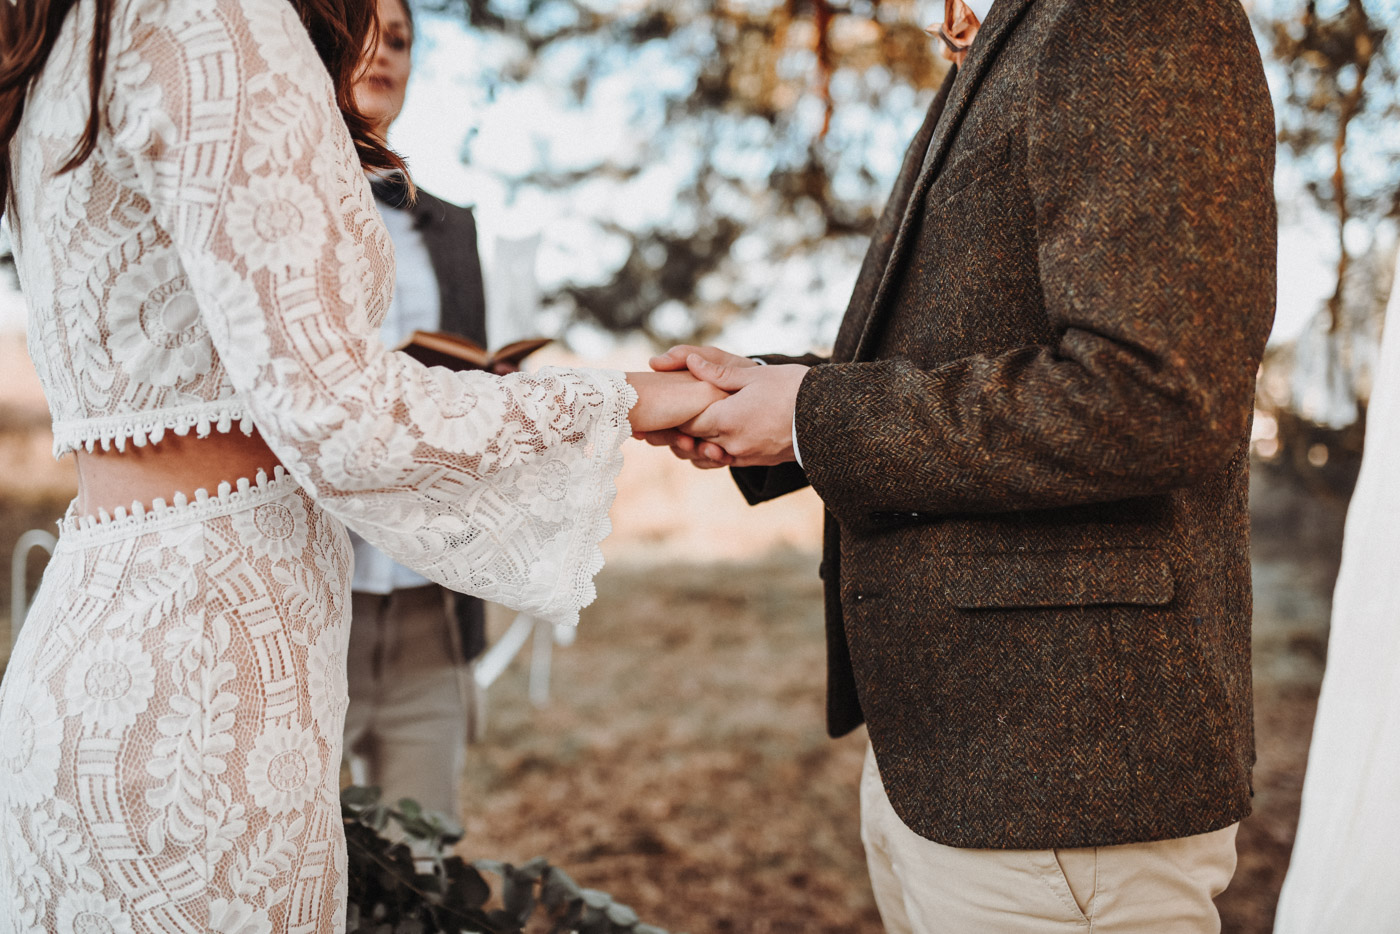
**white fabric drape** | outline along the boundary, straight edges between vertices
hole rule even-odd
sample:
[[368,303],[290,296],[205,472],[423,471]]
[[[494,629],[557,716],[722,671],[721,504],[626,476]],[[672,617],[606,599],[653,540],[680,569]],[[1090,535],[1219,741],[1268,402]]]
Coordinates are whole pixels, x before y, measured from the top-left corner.
[[1400,930],[1400,891],[1395,868],[1400,859],[1400,572],[1400,484],[1394,474],[1400,459],[1400,288],[1395,288],[1389,304],[1379,367],[1368,416],[1365,455],[1347,518],[1341,568],[1335,591],[1328,658],[1315,724],[1303,793],[1300,824],[1277,914],[1275,934],[1391,934]]

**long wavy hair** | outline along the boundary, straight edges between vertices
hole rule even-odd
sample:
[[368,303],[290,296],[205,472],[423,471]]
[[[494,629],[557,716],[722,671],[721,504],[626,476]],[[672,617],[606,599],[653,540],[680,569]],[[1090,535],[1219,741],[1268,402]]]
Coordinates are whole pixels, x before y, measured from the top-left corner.
[[[377,36],[377,13],[375,0],[290,0],[297,12],[332,79],[337,102],[361,161],[366,168],[407,172],[403,161],[373,134],[372,125],[355,104],[353,86],[369,36]],[[10,143],[21,121],[29,88],[45,66],[64,21],[78,0],[0,0],[0,217],[8,204],[11,180]],[[95,25],[88,70],[89,114],[85,129],[58,173],[70,172],[84,163],[95,149],[101,123],[100,98],[106,66],[115,0],[95,0]]]

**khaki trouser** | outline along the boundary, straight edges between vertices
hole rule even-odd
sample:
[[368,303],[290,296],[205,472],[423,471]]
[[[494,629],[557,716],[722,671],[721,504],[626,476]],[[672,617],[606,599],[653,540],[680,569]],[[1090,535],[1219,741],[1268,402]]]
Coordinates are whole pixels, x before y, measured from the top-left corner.
[[861,784],[862,835],[877,905],[889,934],[1058,934],[1219,934],[1220,920],[1212,900],[1226,889],[1236,867],[1235,837],[1238,825],[1196,836],[1157,842],[1093,848],[1034,850],[953,849],[916,835],[900,820],[886,796],[872,750],[868,749]]
[[347,665],[349,696],[344,738],[346,755],[352,759],[352,773],[383,790],[383,800],[391,804],[407,796],[427,808],[455,817],[459,810],[460,781],[475,698],[475,687],[470,666],[460,664],[451,617],[442,588],[426,586],[395,592],[388,596],[354,593]]

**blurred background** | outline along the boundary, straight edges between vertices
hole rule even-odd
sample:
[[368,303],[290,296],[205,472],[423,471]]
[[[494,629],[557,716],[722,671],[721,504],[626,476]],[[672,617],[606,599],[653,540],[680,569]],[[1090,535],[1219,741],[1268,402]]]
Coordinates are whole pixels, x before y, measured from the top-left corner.
[[[945,66],[922,27],[942,16],[942,3],[895,0],[427,0],[418,3],[413,85],[391,138],[427,190],[474,208],[482,233],[492,344],[541,333],[561,340],[531,361],[643,368],[648,354],[678,341],[713,341],[740,353],[820,349],[832,341],[876,215]],[[529,684],[529,650],[490,688],[486,735],[468,753],[463,855],[518,860],[544,854],[585,884],[608,890],[656,924],[696,932],[879,932],[859,843],[856,792],[864,735],[831,742],[823,733],[824,650],[818,580],[821,504],[809,491],[750,511],[723,472],[695,472],[663,452],[630,443],[596,605],[586,611],[575,642],[554,652],[546,699],[539,668]],[[1400,237],[1400,0],[1260,0],[1247,4],[1272,87],[1278,127],[1279,297],[1276,324],[1259,381],[1254,443],[1255,666],[1259,752],[1256,811],[1240,832],[1240,870],[1221,903],[1226,932],[1268,932],[1291,845],[1311,723],[1326,652],[1329,608],[1348,498],[1363,448],[1365,414]],[[53,462],[47,412],[24,346],[25,312],[8,261],[0,272],[0,555],[30,528],[51,529],[76,487],[71,461]],[[36,549],[0,580],[0,666],[8,655],[12,597],[33,591],[45,555]],[[497,638],[512,621],[504,610],[491,616]]]

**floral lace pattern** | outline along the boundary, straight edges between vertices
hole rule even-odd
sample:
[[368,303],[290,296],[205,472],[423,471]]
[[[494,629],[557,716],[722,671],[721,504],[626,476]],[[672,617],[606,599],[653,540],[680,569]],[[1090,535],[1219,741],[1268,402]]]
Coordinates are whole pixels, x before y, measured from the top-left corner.
[[620,374],[573,369],[503,377],[432,370],[381,346],[376,333],[394,279],[391,247],[314,48],[287,0],[117,0],[97,150],[77,171],[56,175],[87,121],[86,96],[73,93],[72,75],[85,73],[95,3],[81,0],[69,14],[11,145],[16,260],[29,311],[30,349],[54,415],[56,450],[160,443],[165,434],[258,429],[289,475],[67,522],[0,693],[0,931],[218,932],[228,934],[341,931],[344,848],[335,800],[346,693],[344,663],[349,571],[346,525],[392,557],[449,587],[568,623],[591,598],[634,393]]
[[0,932],[78,932],[259,934],[338,931],[343,928],[345,846],[338,812],[339,765],[345,708],[346,594],[352,556],[343,526],[326,515],[290,479],[282,476],[160,511],[160,520],[70,524],[48,569],[0,691]]

